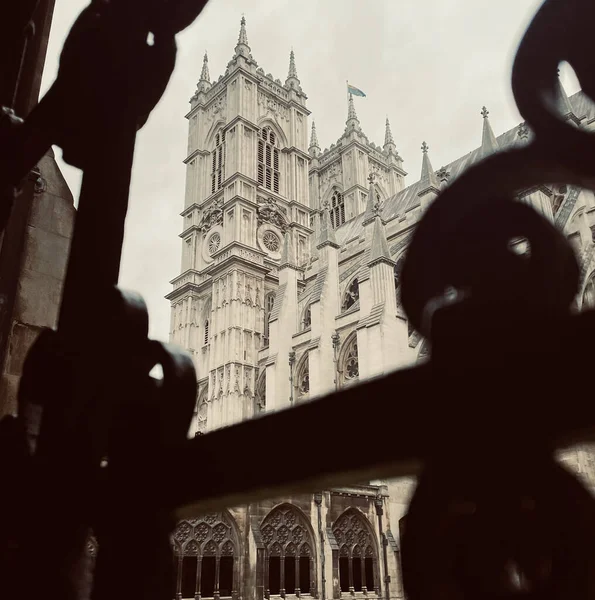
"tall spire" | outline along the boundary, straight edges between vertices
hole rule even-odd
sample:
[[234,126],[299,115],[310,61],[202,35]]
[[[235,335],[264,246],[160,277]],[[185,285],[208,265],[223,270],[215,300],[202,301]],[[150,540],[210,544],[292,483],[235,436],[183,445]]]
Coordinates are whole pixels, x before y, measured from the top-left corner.
[[320,148],[318,140],[316,131],[315,122],[313,121],[312,123],[311,136],[309,148],[309,154],[314,157],[320,153]]
[[355,110],[353,99],[353,96],[350,92],[348,100],[348,115],[346,123],[346,131],[355,130],[361,130],[360,123]]
[[383,148],[386,153],[395,152],[396,148],[393,137],[388,117],[387,116],[385,127],[385,139]]
[[239,34],[238,41],[235,48],[235,55],[236,57],[241,55],[247,58],[251,58],[251,50],[248,42],[246,30],[246,21],[244,16],[242,14],[240,30]]
[[432,167],[428,153],[429,147],[424,140],[422,144],[422,166],[420,182],[420,190],[418,195],[422,196],[429,192],[439,193],[440,189],[440,184],[436,175]]
[[206,51],[205,50],[202,69],[199,82],[205,82],[210,83],[210,78],[208,66],[208,56]]
[[489,112],[485,106],[482,109],[481,113],[483,117],[483,125],[482,142],[480,152],[482,158],[494,153],[499,149],[499,145],[491,127],[488,116]]

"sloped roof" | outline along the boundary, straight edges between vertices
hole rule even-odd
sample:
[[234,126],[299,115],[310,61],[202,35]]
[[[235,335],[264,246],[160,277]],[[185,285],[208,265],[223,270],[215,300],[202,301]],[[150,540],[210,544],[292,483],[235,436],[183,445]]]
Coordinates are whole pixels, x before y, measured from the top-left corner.
[[[420,199],[418,194],[422,189],[422,181],[417,181],[385,201],[382,211],[383,221],[388,222],[410,210],[420,206]],[[451,182],[461,175],[466,169],[480,160],[482,154],[480,146],[445,166],[450,175]],[[364,215],[363,213],[339,227],[335,232],[337,241],[342,246],[356,237],[361,233]],[[580,90],[569,98],[575,114],[579,118],[585,117],[589,120],[595,117],[595,104]],[[523,145],[527,143],[527,139],[523,139],[518,135],[519,125],[496,137],[499,150],[504,150]]]

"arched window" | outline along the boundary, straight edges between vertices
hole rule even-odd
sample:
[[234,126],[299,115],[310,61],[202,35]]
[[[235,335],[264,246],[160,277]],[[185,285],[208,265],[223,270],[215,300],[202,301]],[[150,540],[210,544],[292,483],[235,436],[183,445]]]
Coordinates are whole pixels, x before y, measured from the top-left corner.
[[239,580],[238,546],[236,533],[229,515],[222,513],[216,513],[193,519],[182,520],[177,525],[172,536],[172,542],[177,559],[176,578],[176,598],[193,599],[199,595],[204,598],[230,597],[236,593]]
[[309,374],[309,353],[306,353],[305,355],[299,363],[296,374],[296,395],[298,399],[304,398],[308,396],[310,391]]
[[339,580],[341,592],[366,592],[373,589],[378,594],[379,590],[378,563],[377,547],[372,528],[366,518],[354,509],[348,509],[334,524],[332,530],[339,549],[338,555]]
[[303,314],[302,323],[301,321],[302,329],[303,330],[310,329],[311,325],[311,306],[312,305],[308,304],[305,309]]
[[265,296],[264,319],[264,325],[263,346],[269,346],[270,324],[270,319],[272,311],[274,306],[275,298],[275,292],[270,292]]
[[207,345],[209,342],[209,321],[210,320],[206,319],[204,325],[204,345]]
[[357,339],[357,335],[354,333],[347,339],[341,352],[339,360],[339,372],[341,385],[346,386],[357,381],[359,378],[359,365]]
[[261,412],[266,410],[266,368],[263,368],[262,373],[257,380],[255,395],[255,413]]
[[215,148],[212,152],[211,192],[213,193],[221,188],[225,177],[225,132],[221,130],[215,137]]
[[345,312],[357,303],[359,302],[359,283],[357,278],[352,280],[345,293],[341,307],[341,312]]
[[336,190],[331,197],[330,210],[330,214],[331,224],[333,228],[337,228],[345,222],[345,210],[343,194]]
[[582,300],[582,308],[583,310],[595,308],[595,271],[590,275],[584,290]]
[[208,386],[205,385],[198,395],[198,399],[196,404],[194,416],[195,416],[195,435],[200,435],[204,434],[207,427],[207,413],[208,407],[207,398]]
[[308,594],[315,595],[315,580],[314,541],[311,533],[311,529],[302,513],[290,504],[284,504],[272,510],[264,520],[261,526],[262,539],[265,545],[265,594],[268,599],[272,595],[285,595],[286,593],[299,595]]
[[280,169],[279,168],[279,151],[277,147],[277,142],[275,134],[270,127],[265,127],[260,131],[260,135],[258,141],[258,184],[279,194]]

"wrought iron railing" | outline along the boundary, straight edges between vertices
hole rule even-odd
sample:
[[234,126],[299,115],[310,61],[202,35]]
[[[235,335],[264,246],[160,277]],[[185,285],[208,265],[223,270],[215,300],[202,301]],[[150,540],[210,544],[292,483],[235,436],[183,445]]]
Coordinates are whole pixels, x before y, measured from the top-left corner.
[[[526,205],[513,201],[517,190],[553,181],[595,188],[594,138],[565,122],[555,111],[557,67],[564,59],[573,66],[587,95],[595,97],[591,34],[595,5],[585,0],[547,0],[534,18],[517,52],[512,79],[515,100],[535,136],[528,146],[493,155],[458,178],[431,204],[413,237],[402,273],[402,300],[409,319],[432,343],[431,361],[294,408],[186,440],[197,389],[191,358],[147,337],[147,312],[141,298],[116,288],[135,136],[166,87],[175,62],[175,34],[192,22],[205,4],[196,0],[96,0],[80,15],[65,44],[56,83],[25,120],[5,109],[0,124],[0,184],[2,227],[20,201],[16,191],[51,143],[62,146],[65,160],[83,170],[83,182],[57,331],[44,331],[28,355],[21,383],[18,416],[1,422],[3,502],[19,524],[0,531],[1,565],[21,574],[27,564],[36,589],[53,597],[82,598],[86,593],[84,544],[92,527],[100,546],[93,585],[93,598],[169,598],[171,575],[169,533],[177,516],[283,494],[315,490],[362,479],[420,474],[401,543],[404,586],[410,599],[524,596],[568,599],[591,593],[595,551],[595,507],[584,487],[553,460],[554,448],[595,438],[595,407],[568,372],[591,372],[594,354],[590,340],[595,314],[570,315],[579,280],[578,262],[562,234]],[[299,454],[268,453],[269,431],[282,429],[289,438],[306,429],[310,437],[338,445],[341,419],[350,427],[355,414],[358,428],[376,431],[375,441],[353,453],[320,453],[315,445],[303,445]],[[25,443],[28,408],[35,406],[43,412],[35,449]],[[233,448],[246,446],[268,460],[243,463],[239,469]],[[527,238],[531,255],[510,252],[510,239]],[[134,543],[142,552],[129,548],[129,515],[138,523]],[[386,418],[395,412],[395,389],[400,398],[416,397],[416,402],[398,402],[399,419]],[[32,540],[51,540],[41,559]],[[164,368],[160,383],[148,375],[156,363]],[[519,575],[516,589],[507,575],[513,566]],[[200,461],[201,479],[187,476]],[[28,23],[15,7],[14,23]]]

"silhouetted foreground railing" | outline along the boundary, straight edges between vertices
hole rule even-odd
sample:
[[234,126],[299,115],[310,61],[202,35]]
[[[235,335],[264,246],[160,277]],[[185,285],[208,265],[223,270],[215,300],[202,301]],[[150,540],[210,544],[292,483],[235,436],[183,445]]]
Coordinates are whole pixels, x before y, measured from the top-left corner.
[[[546,0],[523,39],[514,64],[512,83],[517,105],[535,135],[530,146],[492,156],[460,177],[431,205],[412,238],[402,276],[402,301],[412,324],[432,341],[432,361],[318,400],[189,440],[186,436],[195,403],[196,378],[190,357],[147,338],[147,311],[140,297],[116,289],[136,132],[163,93],[175,63],[175,34],[194,20],[205,3],[187,0],[108,0],[94,2],[80,16],[66,41],[56,82],[24,122],[6,110],[0,125],[0,194],[6,203],[51,143],[61,145],[66,160],[84,171],[83,182],[58,328],[41,335],[27,358],[20,391],[19,417],[1,422],[3,508],[14,520],[0,532],[1,567],[8,578],[21,576],[14,593],[78,599],[85,596],[85,542],[92,527],[100,548],[93,585],[93,598],[170,598],[171,564],[169,534],[177,516],[283,494],[310,491],[368,478],[421,474],[410,508],[401,547],[405,588],[410,600],[527,596],[565,599],[594,595],[595,513],[593,501],[578,481],[554,463],[553,450],[565,444],[595,439],[595,403],[582,391],[574,373],[589,374],[593,367],[594,314],[571,315],[569,308],[580,284],[578,264],[564,236],[529,207],[514,201],[515,191],[554,181],[595,188],[594,139],[566,122],[555,112],[557,69],[563,59],[572,64],[588,96],[595,97],[592,32],[595,4],[582,0]],[[270,452],[273,431],[290,439],[304,436],[340,448],[347,430],[375,431],[373,443],[358,446],[358,452],[320,452],[316,444],[302,444],[299,452]],[[28,415],[43,413],[35,450],[27,446]],[[530,255],[514,255],[507,243],[520,236],[528,240]],[[239,461],[238,448],[267,460]],[[155,364],[163,366],[162,382],[148,376]],[[517,584],[511,583],[510,569],[519,573]]]

